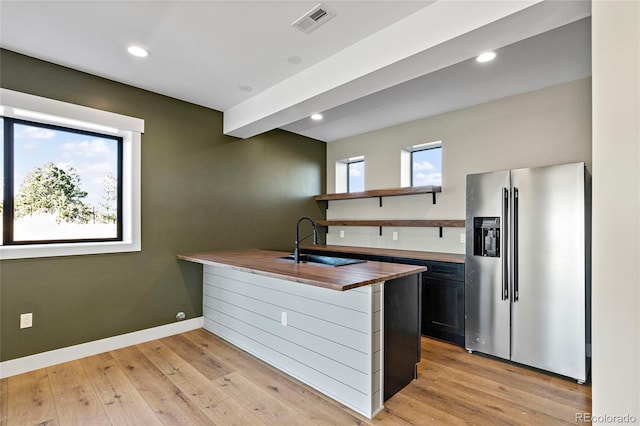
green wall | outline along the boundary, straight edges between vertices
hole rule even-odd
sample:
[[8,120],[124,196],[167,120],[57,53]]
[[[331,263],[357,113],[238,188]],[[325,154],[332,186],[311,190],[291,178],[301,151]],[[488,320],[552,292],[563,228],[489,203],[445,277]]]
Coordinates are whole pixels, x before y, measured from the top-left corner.
[[[4,50],[0,54],[0,87],[145,119],[145,132],[142,138],[142,251],[134,253],[0,261],[0,360],[4,361],[41,352],[174,322],[177,311],[184,311],[189,319],[202,315],[201,266],[176,260],[176,254],[209,250],[253,248],[293,249],[296,219],[304,214],[321,219],[323,212],[310,196],[325,192],[326,150],[322,142],[278,130],[243,140],[222,135],[222,114],[216,111]],[[19,330],[19,314],[34,312],[34,328]]]

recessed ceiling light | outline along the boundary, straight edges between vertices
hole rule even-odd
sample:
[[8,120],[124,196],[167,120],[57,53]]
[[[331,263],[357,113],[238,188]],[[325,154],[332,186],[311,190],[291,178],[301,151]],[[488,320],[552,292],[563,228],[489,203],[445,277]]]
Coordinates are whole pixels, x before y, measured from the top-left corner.
[[131,54],[138,57],[147,57],[148,55],[148,51],[141,47],[137,46],[129,46],[127,50]]
[[318,113],[314,113],[316,114],[311,115],[311,119],[314,120],[318,121],[323,119],[323,115]]
[[476,59],[477,61],[482,63],[491,61],[492,60],[496,57],[496,53],[494,52],[488,51],[490,52],[485,52],[479,55]]
[[238,86],[238,89],[245,92],[252,92],[253,90],[252,86],[248,85],[240,85],[242,86]]

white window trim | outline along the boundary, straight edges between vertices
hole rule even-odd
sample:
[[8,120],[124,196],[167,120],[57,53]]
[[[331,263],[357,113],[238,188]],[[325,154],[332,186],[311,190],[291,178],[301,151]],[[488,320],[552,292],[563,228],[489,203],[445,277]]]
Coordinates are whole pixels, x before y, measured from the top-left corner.
[[[0,246],[0,260],[12,259],[80,255],[141,251],[141,190],[141,135],[144,131],[144,120],[50,99],[5,89],[0,89],[0,115],[18,118],[24,118],[43,123],[59,125],[83,130],[96,131],[96,126],[100,126],[100,133],[122,136],[123,140],[123,223],[123,240],[115,242],[93,242],[59,243],[7,246]],[[23,115],[25,111],[41,115],[37,119],[27,118]]]
[[348,183],[348,165],[351,163],[365,161],[365,155],[360,155],[336,161],[335,168],[336,172],[335,185],[335,193],[347,193]]
[[401,187],[412,187],[412,157],[413,152],[443,147],[442,140],[437,141],[422,143],[405,147],[401,149]]

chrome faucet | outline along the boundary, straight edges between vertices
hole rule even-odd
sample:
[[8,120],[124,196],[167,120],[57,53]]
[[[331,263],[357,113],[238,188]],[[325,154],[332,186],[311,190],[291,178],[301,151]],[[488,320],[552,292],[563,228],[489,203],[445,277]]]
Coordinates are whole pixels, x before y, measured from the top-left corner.
[[[313,236],[313,244],[316,245],[317,243],[317,225],[315,221],[309,217],[302,217],[297,221],[296,228],[296,235],[295,244],[294,257],[295,263],[300,263],[300,242],[312,236]],[[299,229],[300,223],[305,220],[307,220],[312,223],[313,228],[313,232],[301,239],[299,237]]]

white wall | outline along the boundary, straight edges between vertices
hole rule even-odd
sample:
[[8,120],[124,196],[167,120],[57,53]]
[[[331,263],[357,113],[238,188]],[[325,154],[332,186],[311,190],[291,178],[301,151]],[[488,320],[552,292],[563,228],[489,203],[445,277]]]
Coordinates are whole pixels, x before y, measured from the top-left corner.
[[[332,142],[327,145],[327,190],[335,193],[335,161],[360,155],[365,155],[365,190],[373,189],[401,187],[400,154],[403,147],[426,142],[443,140],[443,176],[442,193],[437,195],[437,205],[432,204],[430,195],[404,196],[383,199],[383,207],[379,208],[377,199],[330,201],[327,219],[465,219],[465,174],[513,168],[528,167],[583,161],[591,166],[591,79],[587,78],[427,118]],[[460,241],[461,228],[444,229],[444,238],[440,239],[436,228],[383,228],[383,237],[379,236],[379,228],[331,227],[326,242],[334,244],[463,253],[465,246]],[[399,233],[397,242],[392,240],[392,231]],[[345,230],[345,238],[339,238],[339,230]]]
[[[640,279],[639,270],[640,259],[640,2],[634,1],[610,2],[594,1],[592,5],[592,49],[593,101],[593,292],[593,416],[635,416],[635,425],[640,423]],[[606,417],[597,417],[598,423],[605,423]]]

